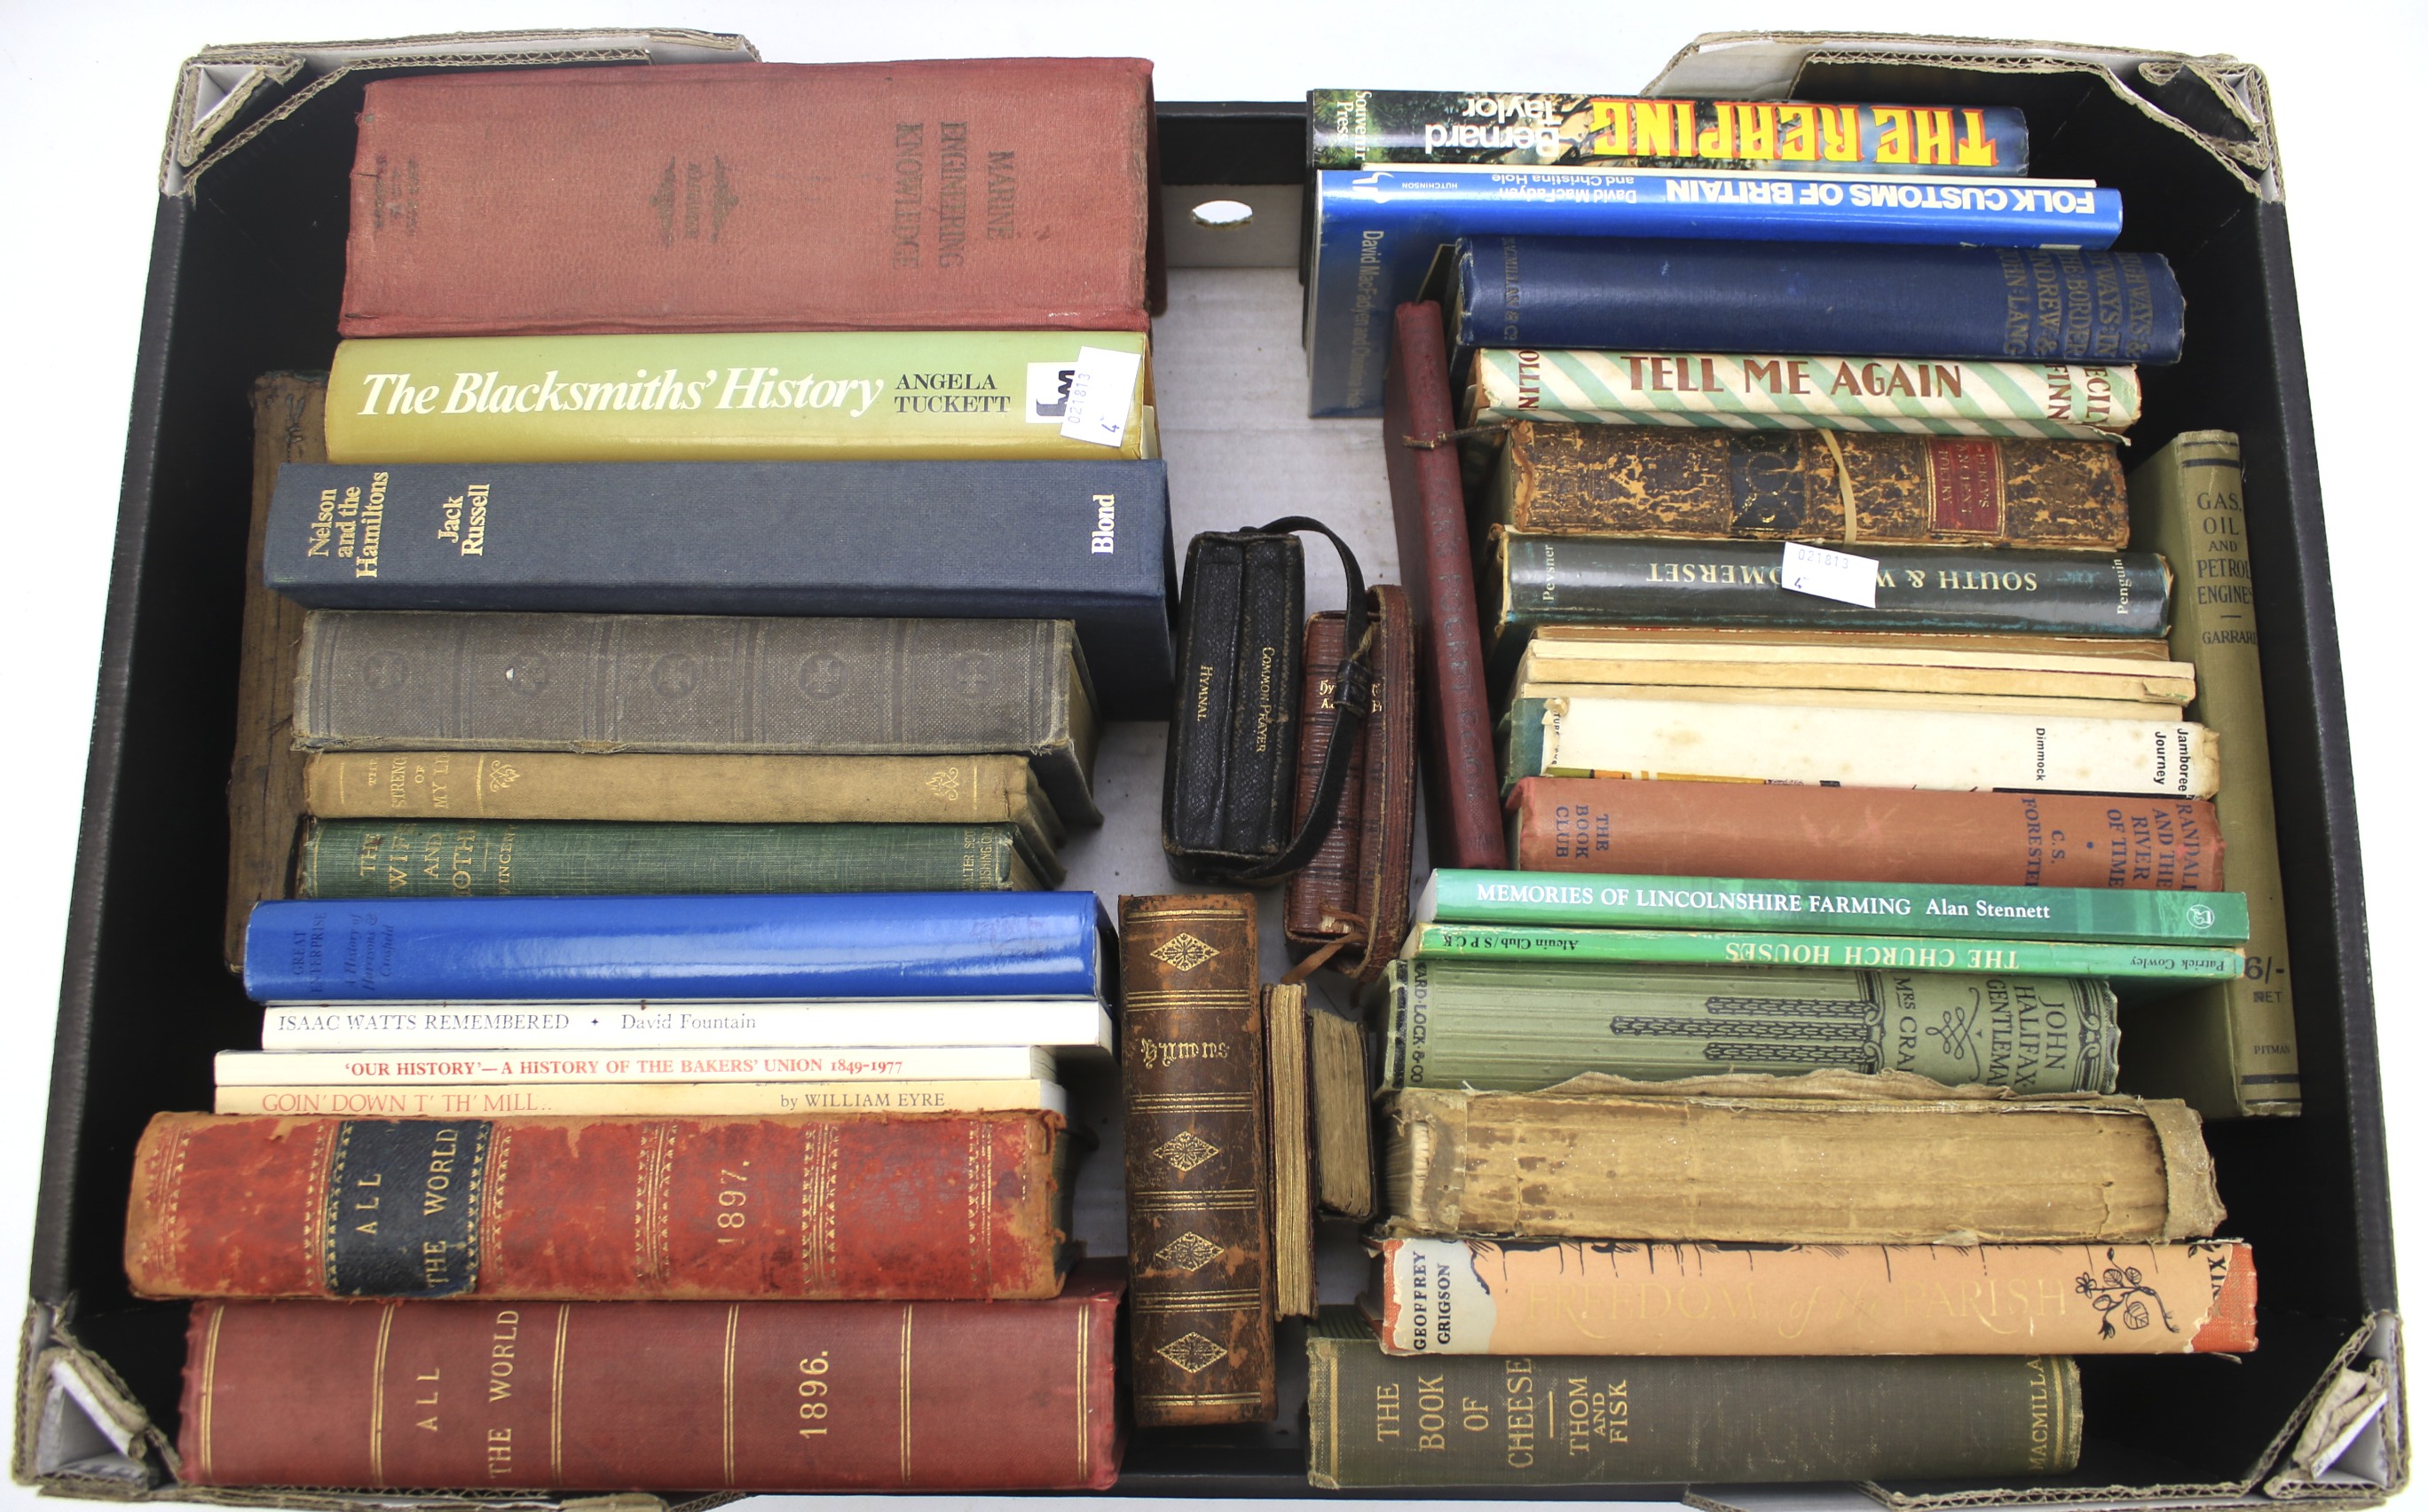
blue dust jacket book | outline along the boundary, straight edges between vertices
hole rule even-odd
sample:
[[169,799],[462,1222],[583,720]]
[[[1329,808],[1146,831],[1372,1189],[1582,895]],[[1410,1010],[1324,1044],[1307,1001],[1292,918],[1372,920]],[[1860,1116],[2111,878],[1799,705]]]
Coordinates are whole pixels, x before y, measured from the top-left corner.
[[973,461],[292,465],[281,469],[270,514],[263,566],[266,585],[315,608],[1070,619],[1107,715],[1162,720],[1171,711],[1174,581],[1164,463],[1107,461]]
[[1058,892],[1017,896],[930,893],[549,898],[515,897],[265,902],[249,920],[244,977],[247,994],[257,1002],[411,1001],[618,1001],[639,999],[819,999],[1104,996],[1108,992],[1107,921],[1094,893]]
[[[1379,416],[1391,310],[1418,296],[1437,248],[1464,236],[1631,237],[1726,240],[2105,248],[2122,229],[2121,198],[2115,190],[2074,181],[1952,179],[1694,170],[1490,169],[1479,168],[1328,170],[1316,173],[1304,338],[1309,355],[1311,416]],[[1699,350],[1781,351],[1775,341]]]
[[1505,236],[1463,238],[1455,246],[1445,314],[1457,366],[1479,346],[1665,351],[1833,353],[1851,342],[1867,355],[2157,365],[2177,361],[2183,341],[2184,299],[2165,257],[2153,254],[1983,246],[1900,246]]

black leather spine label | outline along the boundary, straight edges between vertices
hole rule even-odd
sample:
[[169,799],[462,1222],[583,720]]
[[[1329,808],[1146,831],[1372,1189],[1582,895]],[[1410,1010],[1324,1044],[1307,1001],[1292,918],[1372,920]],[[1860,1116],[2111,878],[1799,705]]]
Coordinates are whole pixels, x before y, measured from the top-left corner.
[[474,1290],[479,1279],[480,1236],[492,1124],[485,1120],[349,1120],[341,1124],[329,1171],[323,1263],[325,1284],[332,1296],[424,1298],[459,1295]]

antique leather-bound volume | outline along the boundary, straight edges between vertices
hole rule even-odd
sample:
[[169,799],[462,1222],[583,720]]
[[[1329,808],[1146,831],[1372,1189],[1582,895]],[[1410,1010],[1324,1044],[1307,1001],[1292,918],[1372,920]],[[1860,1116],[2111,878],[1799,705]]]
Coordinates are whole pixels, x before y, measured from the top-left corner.
[[1140,1427],[1271,1421],[1277,1410],[1263,1043],[1255,897],[1236,894],[1124,896],[1120,901],[1123,988],[1122,1042],[1130,1278],[1131,1401]]
[[681,1487],[719,1490],[1106,1489],[1115,1481],[1122,1447],[1112,1351],[1122,1278],[1117,1261],[1081,1265],[1058,1296],[1025,1302],[664,1303],[327,1304],[207,1301],[191,1308],[179,1432],[180,1479],[189,1485],[590,1490]]
[[1510,426],[1487,508],[1496,523],[1532,533],[1907,544],[2009,544],[2042,549],[2117,550],[2128,535],[2124,478],[2116,445],[2101,441],[1582,425],[1519,420]]
[[[1373,641],[1373,710],[1358,731],[1349,776],[1340,795],[1338,819],[1312,863],[1286,883],[1284,911],[1286,937],[1299,955],[1344,941],[1325,962],[1359,982],[1374,980],[1406,928],[1416,787],[1416,645],[1407,595],[1395,584],[1370,589]],[[1334,676],[1342,659],[1343,615],[1328,612],[1311,616],[1306,628],[1296,819],[1304,824],[1317,796],[1319,763],[1331,729]]]
[[1012,58],[812,65],[698,65],[451,73],[380,81],[364,93],[354,162],[341,333],[347,337],[587,332],[1077,328],[1145,330],[1153,112],[1150,63],[1135,58]]
[[1304,983],[1287,983],[1263,988],[1269,1088],[1270,1159],[1276,1317],[1311,1319],[1317,1307],[1314,1139],[1310,1098],[1309,1011]]
[[2224,888],[2218,817],[2211,802],[2188,798],[2101,797],[2057,793],[1971,792],[1534,777],[1518,781],[1510,798],[1514,859],[1519,870],[1701,876],[1707,866],[1726,873],[1886,882],[2213,891]]
[[296,692],[296,741],[308,749],[531,749],[573,752],[849,755],[1025,754],[1057,811],[1069,822],[1100,822],[1088,786],[1098,734],[1091,684],[1068,621],[360,611],[316,611],[307,616]]
[[1048,1111],[812,1114],[759,1117],[359,1119],[157,1113],[137,1146],[124,1246],[125,1270],[137,1294],[156,1297],[658,1300],[1051,1298],[1067,1264],[1067,1199],[1054,1165],[1062,1120]]
[[1425,301],[1398,307],[1385,387],[1385,450],[1397,546],[1419,648],[1429,855],[1435,865],[1498,869],[1508,863],[1501,822],[1494,725],[1487,697],[1485,643],[1458,453],[1448,436],[1455,428],[1439,305]]
[[323,424],[326,375],[277,371],[259,378],[254,386],[253,494],[235,725],[237,736],[228,786],[229,852],[223,956],[230,971],[241,971],[247,916],[254,903],[284,896],[304,799],[304,756],[293,748],[294,678],[305,611],[265,585],[260,569],[267,550],[269,511],[282,463],[324,461]]

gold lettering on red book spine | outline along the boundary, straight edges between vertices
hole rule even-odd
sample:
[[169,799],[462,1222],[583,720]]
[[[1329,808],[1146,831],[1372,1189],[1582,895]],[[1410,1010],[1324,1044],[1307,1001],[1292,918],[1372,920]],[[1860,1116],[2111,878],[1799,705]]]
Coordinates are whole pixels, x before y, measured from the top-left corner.
[[832,1288],[835,1260],[835,1189],[840,1133],[835,1125],[821,1123],[804,1130],[800,1208],[800,1253],[803,1271],[802,1295],[815,1297],[827,1294]]
[[722,1454],[725,1484],[730,1487],[736,1484],[735,1419],[735,1368],[740,1307],[736,1304],[729,1306],[724,1335],[722,1374]]
[[385,1486],[384,1454],[385,1377],[390,1335],[397,1309],[394,1304],[381,1305],[373,1364],[369,1422],[369,1484],[375,1487]]
[[563,1426],[565,1365],[571,1310],[569,1305],[559,1305],[551,1369],[550,1423],[551,1479],[559,1484],[563,1483]]
[[911,1419],[912,1400],[911,1355],[913,1306],[906,1303],[903,1309],[899,1354],[899,1461],[901,1484],[906,1487],[912,1484],[911,1456]]

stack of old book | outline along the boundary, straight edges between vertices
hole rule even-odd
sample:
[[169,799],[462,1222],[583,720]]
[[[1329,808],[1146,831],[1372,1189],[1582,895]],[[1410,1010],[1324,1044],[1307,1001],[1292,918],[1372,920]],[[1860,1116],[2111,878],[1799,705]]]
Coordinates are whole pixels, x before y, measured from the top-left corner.
[[[2285,1084],[2221,1076],[2280,971],[2272,846],[2220,807],[2220,734],[2186,710],[2260,729],[2240,556],[2185,545],[2238,532],[2228,437],[2185,437],[2127,484],[2118,444],[2140,409],[2139,364],[2171,363],[2181,350],[2183,305],[2164,259],[2134,252],[1804,240],[1617,240],[1517,234],[1462,238],[1435,267],[1438,302],[1402,306],[1387,392],[1396,508],[1435,670],[1430,755],[1435,873],[1393,978],[1385,1030],[1384,1243],[1365,1319],[1332,1319],[1311,1343],[1317,1480],[1342,1486],[2059,1473],[2079,1451],[2076,1355],[2251,1349],[2250,1252],[2223,1241],[2197,1111],[2262,1110]],[[1388,1433],[1418,1389],[1485,1401],[1524,1363],[1488,1433]],[[2236,771],[2267,829],[2264,745]],[[1809,1445],[1780,1427],[1794,1402],[1829,1404]],[[2119,1096],[2119,995],[2135,999],[2126,1088]],[[1626,136],[1637,115],[1626,102],[1594,102],[1601,126]],[[1941,1357],[1646,1361],[1659,1356]]]
[[[189,1386],[197,1484],[721,1489],[1104,1487],[1119,1464],[1109,1356],[1118,1275],[1070,1274],[1067,1107],[1056,1058],[1109,1056],[1106,921],[1092,893],[1057,893],[1067,830],[1099,822],[1091,778],[1101,720],[1163,713],[1171,694],[1170,538],[1147,363],[1149,66],[1139,59],[1032,59],[808,67],[733,65],[451,74],[373,83],[361,114],[340,342],[327,380],[265,380],[255,540],[260,565],[233,819],[230,953],[266,1013],[263,1047],[221,1058],[218,1116],[163,1116],[142,1154],[128,1264],[147,1295],[387,1298],[375,1346],[465,1385],[462,1410],[435,1410],[392,1363],[356,1392],[355,1323],[306,1304],[199,1309]],[[282,1393],[364,1396],[372,1416],[341,1454],[290,1432]],[[642,1350],[700,1360],[703,1378],[617,1368]],[[729,1303],[659,1315],[604,1299]],[[910,1301],[1022,1303],[938,1312]],[[245,1171],[243,1198],[201,1204]]]

